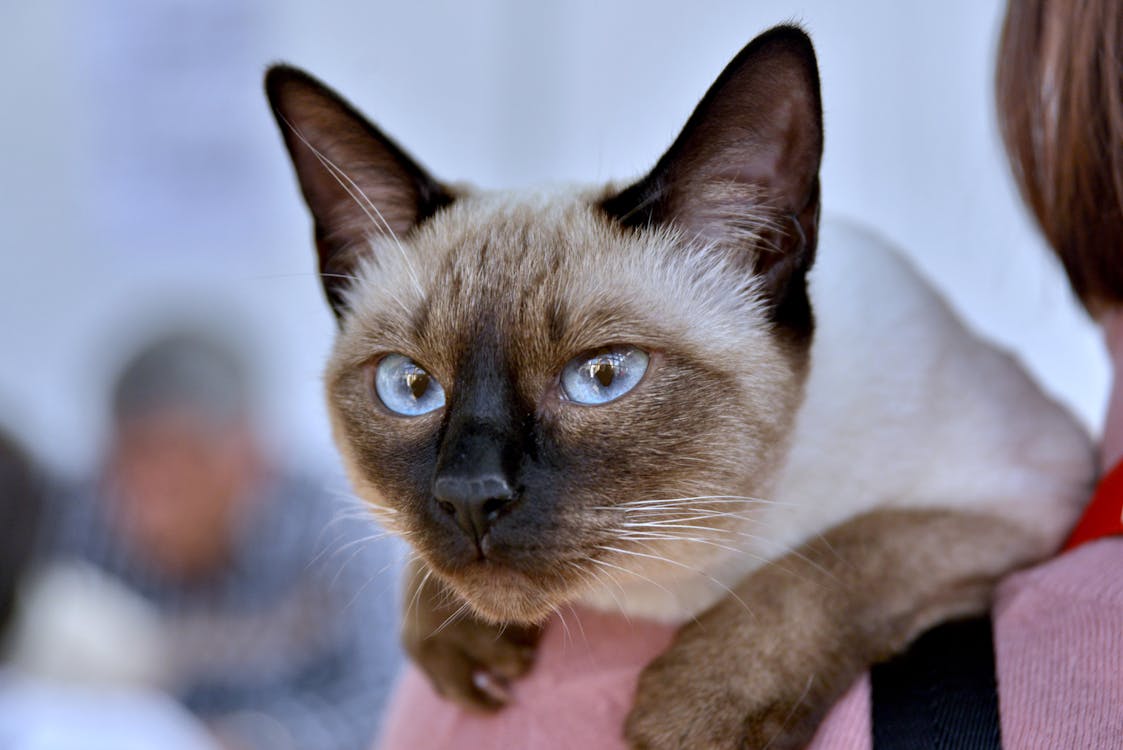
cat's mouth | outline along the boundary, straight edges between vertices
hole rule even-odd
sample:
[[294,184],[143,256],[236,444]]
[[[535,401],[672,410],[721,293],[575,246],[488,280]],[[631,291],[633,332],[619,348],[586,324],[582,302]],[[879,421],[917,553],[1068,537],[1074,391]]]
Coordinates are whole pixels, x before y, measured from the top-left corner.
[[573,583],[558,576],[536,576],[486,558],[481,559],[451,571],[431,562],[432,568],[456,594],[467,602],[482,618],[496,622],[532,625],[542,623],[571,598],[570,593]]

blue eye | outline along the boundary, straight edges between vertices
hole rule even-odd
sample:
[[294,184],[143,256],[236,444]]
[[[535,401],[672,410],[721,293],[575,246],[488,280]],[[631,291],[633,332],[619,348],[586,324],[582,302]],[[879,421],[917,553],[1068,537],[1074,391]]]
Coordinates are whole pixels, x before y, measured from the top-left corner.
[[409,358],[399,354],[391,354],[382,358],[377,366],[375,374],[375,390],[383,405],[392,412],[406,416],[418,416],[441,408],[445,403],[445,393],[439,383],[426,371]]
[[630,391],[640,382],[648,367],[649,355],[637,347],[624,345],[613,347],[577,357],[565,366],[561,375],[561,386],[565,396],[573,402],[589,405],[598,405],[613,401]]

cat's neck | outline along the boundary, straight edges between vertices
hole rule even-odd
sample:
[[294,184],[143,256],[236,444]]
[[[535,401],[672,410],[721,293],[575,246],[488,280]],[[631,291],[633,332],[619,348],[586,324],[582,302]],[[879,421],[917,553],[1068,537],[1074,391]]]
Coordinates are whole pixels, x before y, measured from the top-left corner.
[[1116,307],[1109,310],[1101,320],[1104,330],[1106,345],[1113,369],[1113,383],[1109,398],[1101,452],[1102,465],[1105,470],[1109,470],[1123,459],[1123,307]]

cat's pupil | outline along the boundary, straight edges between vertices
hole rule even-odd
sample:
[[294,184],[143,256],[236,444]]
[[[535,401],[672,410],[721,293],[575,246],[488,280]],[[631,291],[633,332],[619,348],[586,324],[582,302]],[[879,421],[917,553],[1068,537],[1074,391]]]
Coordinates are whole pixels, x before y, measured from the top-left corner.
[[414,371],[405,375],[406,383],[412,394],[415,399],[420,399],[429,390],[430,378],[428,374],[423,372]]
[[615,368],[612,364],[605,362],[597,362],[592,365],[592,374],[601,385],[602,387],[607,388],[612,384],[615,376]]

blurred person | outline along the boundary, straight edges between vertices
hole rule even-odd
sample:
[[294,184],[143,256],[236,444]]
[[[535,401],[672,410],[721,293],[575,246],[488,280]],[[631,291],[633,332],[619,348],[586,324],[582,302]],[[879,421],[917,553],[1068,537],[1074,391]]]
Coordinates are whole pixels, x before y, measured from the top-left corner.
[[62,494],[53,554],[60,559],[84,559],[121,581],[158,612],[164,627],[168,682],[173,693],[207,725],[225,748],[236,750],[346,750],[366,746],[376,727],[380,705],[396,664],[393,594],[385,589],[392,576],[389,550],[370,543],[377,532],[361,512],[307,481],[289,475],[263,454],[250,407],[253,386],[245,362],[221,339],[186,330],[170,333],[144,346],[119,372],[112,394],[113,432],[103,477]]
[[0,432],[0,532],[3,536],[0,546],[0,634],[5,633],[14,614],[18,587],[29,564],[42,505],[39,481],[31,461],[13,439]]
[[[114,680],[98,681],[87,659],[82,668],[86,683],[55,679],[38,668],[40,664],[34,653],[28,653],[28,630],[43,622],[44,610],[67,609],[74,594],[94,603],[103,592],[86,586],[91,580],[72,571],[33,576],[35,541],[44,518],[44,484],[42,474],[22,448],[13,440],[0,432],[0,642],[5,646],[0,663],[0,746],[7,750],[148,750],[154,746],[167,750],[217,750],[203,727],[175,703],[141,685]],[[127,618],[106,616],[114,604],[96,603],[100,622],[83,621],[81,628],[86,644],[97,637],[98,626],[128,627]],[[36,635],[53,650],[72,655],[85,650],[56,638],[60,632]],[[81,589],[65,586],[66,579],[84,585]]]

